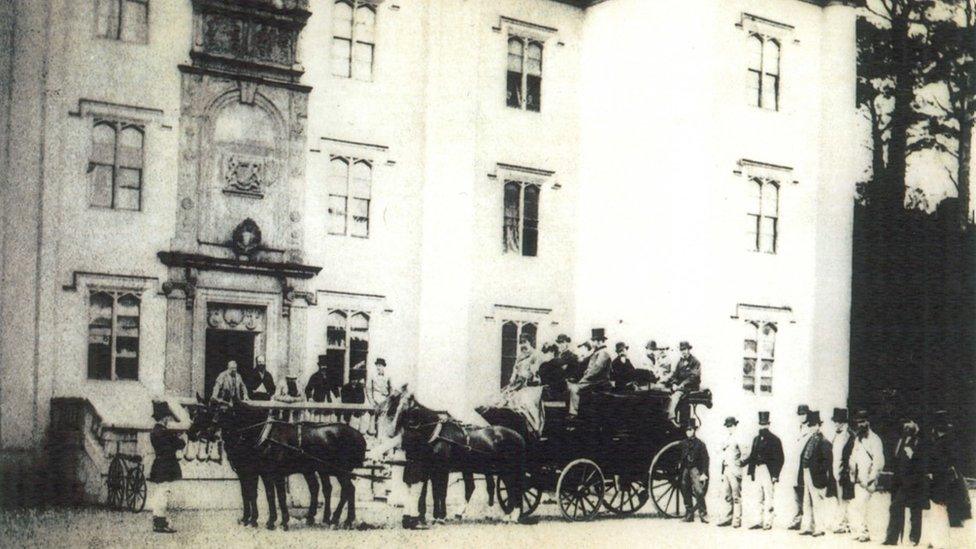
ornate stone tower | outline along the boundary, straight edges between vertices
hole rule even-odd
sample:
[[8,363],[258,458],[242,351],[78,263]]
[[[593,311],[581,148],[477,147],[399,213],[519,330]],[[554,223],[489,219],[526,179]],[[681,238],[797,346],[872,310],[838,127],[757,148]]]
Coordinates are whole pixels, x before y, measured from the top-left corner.
[[303,70],[297,55],[298,38],[310,15],[307,0],[193,0],[193,42],[190,65],[179,66],[182,75],[179,171],[176,228],[170,247],[157,255],[170,270],[164,288],[168,298],[165,384],[167,392],[185,396],[209,390],[216,375],[233,359],[246,374],[257,355],[265,355],[271,372],[299,371],[304,360],[306,307],[314,303],[314,294],[306,291],[306,284],[321,268],[304,264],[303,220],[307,102],[310,88],[299,83]]

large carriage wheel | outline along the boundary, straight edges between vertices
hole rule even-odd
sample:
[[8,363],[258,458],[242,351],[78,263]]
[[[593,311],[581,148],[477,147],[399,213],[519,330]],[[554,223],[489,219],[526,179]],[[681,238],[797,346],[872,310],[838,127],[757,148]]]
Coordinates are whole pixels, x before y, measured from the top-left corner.
[[125,468],[121,458],[116,455],[110,463],[106,480],[107,492],[107,505],[112,508],[117,509],[121,509],[125,500],[126,485],[125,472]]
[[[525,517],[531,514],[538,506],[541,500],[541,490],[531,484],[531,477],[526,475],[522,498],[522,516]],[[511,512],[515,508],[509,497],[510,491],[506,481],[500,476],[497,481],[496,493],[500,507],[506,514]]]
[[[650,496],[658,512],[668,518],[681,518],[684,514],[684,502],[680,487],[680,474],[679,470],[680,458],[680,441],[675,441],[663,447],[653,459],[649,474]],[[703,488],[703,492],[707,492],[707,481]]]
[[603,501],[603,505],[614,514],[621,515],[630,515],[641,509],[646,503],[648,499],[648,491],[647,486],[641,476],[623,475],[615,475],[607,479]]
[[581,520],[591,520],[597,513],[603,500],[605,481],[602,472],[597,464],[587,459],[577,459],[566,466],[559,477],[556,489],[560,511],[566,519],[574,521]]
[[126,506],[133,512],[139,513],[144,509],[146,502],[147,490],[146,481],[142,467],[141,465],[131,469],[127,476]]

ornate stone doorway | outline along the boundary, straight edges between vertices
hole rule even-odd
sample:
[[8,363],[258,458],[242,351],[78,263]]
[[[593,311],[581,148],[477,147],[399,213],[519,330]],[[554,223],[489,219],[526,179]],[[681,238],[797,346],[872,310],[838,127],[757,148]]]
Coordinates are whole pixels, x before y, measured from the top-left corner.
[[232,360],[237,363],[239,372],[245,381],[249,381],[253,373],[255,357],[265,354],[266,308],[257,306],[220,303],[207,303],[207,322],[204,355],[204,389],[206,397],[211,395],[216,378],[226,367],[228,362]]

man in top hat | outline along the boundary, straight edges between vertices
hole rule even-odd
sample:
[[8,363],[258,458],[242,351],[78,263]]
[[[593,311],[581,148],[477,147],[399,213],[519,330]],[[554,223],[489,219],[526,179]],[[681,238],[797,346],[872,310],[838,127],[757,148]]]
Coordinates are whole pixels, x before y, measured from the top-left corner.
[[253,400],[259,400],[266,401],[271,400],[272,396],[276,393],[276,385],[271,375],[267,370],[264,356],[258,356],[255,360],[255,369],[248,385],[249,396]]
[[819,411],[810,411],[807,415],[806,424],[810,434],[805,443],[801,456],[799,476],[801,477],[804,491],[803,508],[803,523],[800,534],[818,537],[824,534],[823,528],[826,521],[825,501],[834,495],[836,488],[833,476],[831,443],[826,439],[821,431],[822,425]]
[[621,389],[634,380],[635,367],[627,355],[629,348],[624,342],[617,342],[615,346],[615,351],[616,355],[611,364],[611,381],[615,389]]
[[241,376],[238,371],[238,366],[236,362],[232,360],[227,363],[226,369],[217,376],[211,395],[211,400],[221,403],[234,405],[248,399],[248,393],[247,388]]
[[688,418],[685,425],[686,438],[679,443],[679,463],[678,468],[680,484],[680,492],[685,504],[685,513],[684,522],[693,522],[696,509],[702,523],[708,523],[705,499],[705,484],[709,468],[709,456],[706,446],[696,435],[698,420],[694,418]]
[[843,408],[834,408],[831,420],[835,426],[835,434],[832,441],[833,463],[834,475],[837,483],[835,528],[834,533],[841,534],[850,532],[848,520],[848,510],[849,502],[854,496],[854,488],[850,473],[850,458],[854,442],[853,434],[849,427],[848,410]]
[[851,531],[859,542],[866,542],[870,541],[867,523],[868,506],[871,496],[878,490],[878,478],[885,465],[885,459],[882,441],[879,436],[870,429],[869,417],[867,411],[861,410],[854,415],[854,442],[849,463],[855,493],[849,510]]
[[570,395],[569,416],[576,416],[578,412],[581,393],[609,387],[610,377],[611,360],[605,344],[606,340],[604,328],[594,328],[591,333],[590,343],[592,348],[592,353],[589,358],[586,369],[578,383],[568,383]]
[[176,452],[185,447],[185,443],[177,432],[168,429],[169,422],[176,419],[171,409],[165,401],[152,401],[153,410],[152,417],[156,421],[150,433],[150,440],[155,455],[148,479],[153,486],[154,500],[152,507],[153,523],[153,531],[157,533],[173,533],[176,531],[168,524],[167,511],[171,483],[182,478],[179,462],[176,456]]
[[[794,487],[794,498],[796,511],[788,529],[791,530],[799,530],[801,525],[803,514],[803,506],[804,492],[803,487],[802,470],[796,479]],[[805,444],[810,432],[806,424],[807,415],[810,411],[808,405],[804,404],[799,404],[797,408],[797,416],[799,421],[798,432],[795,441],[796,446],[801,452]]]
[[373,371],[368,381],[368,389],[366,393],[367,400],[374,408],[385,402],[392,392],[392,383],[386,372],[387,363],[384,358],[376,358]]
[[697,358],[691,354],[692,345],[686,341],[682,341],[679,345],[681,356],[675,368],[671,381],[673,392],[670,399],[669,408],[669,417],[674,423],[677,419],[677,408],[681,399],[690,392],[699,390],[701,383],[701,365]]
[[950,545],[950,526],[961,527],[965,520],[971,519],[971,505],[965,481],[960,471],[960,455],[955,439],[953,426],[946,411],[940,410],[934,414],[932,428],[931,449],[928,462],[927,475],[930,480],[930,493],[931,509],[924,528],[932,533],[927,536],[933,549],[947,549]]
[[913,545],[919,545],[922,526],[922,509],[929,509],[928,488],[928,479],[926,475],[926,453],[921,440],[919,427],[913,418],[907,416],[902,419],[902,430],[894,452],[894,463],[890,490],[891,496],[889,511],[889,520],[884,545],[897,545],[903,535],[906,506],[910,512],[910,531],[909,538]]
[[645,351],[646,357],[642,367],[650,372],[650,383],[659,386],[665,386],[670,380],[672,372],[670,364],[667,357],[667,347],[659,347],[655,340],[649,340],[645,346]]
[[722,463],[721,468],[723,496],[729,507],[724,520],[716,525],[720,527],[731,526],[738,529],[741,525],[741,516],[742,512],[741,505],[742,464],[743,452],[736,434],[738,420],[731,416],[726,418],[724,424],[728,432],[722,447]]
[[759,411],[759,432],[752,442],[750,454],[743,463],[748,467],[747,472],[751,480],[759,484],[759,521],[749,529],[758,529],[771,530],[774,518],[774,491],[784,464],[784,454],[782,444],[779,438],[770,431],[770,413],[766,411]]

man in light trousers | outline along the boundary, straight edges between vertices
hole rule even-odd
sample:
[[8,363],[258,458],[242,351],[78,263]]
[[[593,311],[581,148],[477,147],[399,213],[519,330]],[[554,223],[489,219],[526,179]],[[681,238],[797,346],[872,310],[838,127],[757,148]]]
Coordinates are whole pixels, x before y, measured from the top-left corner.
[[834,475],[837,483],[836,510],[834,533],[839,534],[849,533],[850,529],[848,521],[848,509],[850,500],[854,498],[854,490],[849,467],[851,454],[854,441],[849,425],[848,409],[842,408],[834,408],[833,415],[831,419],[835,426],[835,433],[832,443]]
[[753,440],[749,457],[743,463],[748,467],[747,472],[751,479],[759,485],[759,520],[749,529],[759,529],[770,530],[773,524],[774,516],[774,508],[775,488],[784,464],[784,455],[781,440],[769,430],[770,422],[770,415],[768,411],[759,411],[759,433]]
[[[799,530],[800,528],[803,516],[803,504],[804,494],[803,490],[802,469],[799,473],[794,486],[795,513],[788,529],[793,530]],[[801,451],[804,447],[810,431],[806,424],[806,417],[809,411],[808,405],[804,404],[799,404],[797,410],[797,414],[799,422],[798,429],[798,434],[795,440],[796,447]]]
[[803,504],[803,522],[800,534],[816,537],[824,535],[824,527],[826,522],[825,505],[826,499],[834,495],[835,487],[833,476],[831,443],[826,440],[821,431],[822,422],[818,411],[810,411],[807,416],[807,425],[811,433],[806,442],[801,455],[800,470],[803,480],[804,499]]
[[723,528],[730,525],[734,528],[739,528],[741,524],[742,507],[741,502],[742,466],[743,453],[736,435],[737,419],[731,416],[726,418],[724,424],[728,432],[728,436],[722,447],[722,465],[721,469],[722,479],[723,497],[729,506],[724,519],[716,525]]
[[871,430],[867,412],[862,410],[854,416],[855,440],[850,459],[850,466],[852,478],[854,485],[854,498],[851,504],[850,513],[851,532],[859,542],[869,542],[870,538],[867,525],[867,517],[868,507],[871,497],[877,490],[878,478],[885,465],[885,460],[882,441],[879,436]]

